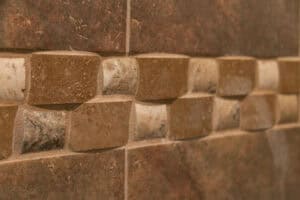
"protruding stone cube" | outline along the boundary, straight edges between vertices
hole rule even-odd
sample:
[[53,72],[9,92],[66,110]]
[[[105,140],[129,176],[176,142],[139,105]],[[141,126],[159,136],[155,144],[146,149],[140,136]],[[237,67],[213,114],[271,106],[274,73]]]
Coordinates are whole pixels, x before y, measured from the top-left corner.
[[22,106],[19,110],[17,116],[15,134],[14,149],[15,153],[24,153],[45,151],[49,150],[62,149],[65,143],[66,127],[66,113],[63,111],[49,110],[32,107]]
[[139,66],[138,73],[138,84],[137,88],[136,98],[140,100],[150,100],[169,99],[173,99],[179,97],[187,92],[187,78],[189,58],[185,56],[168,54],[147,54],[143,55],[140,55],[136,57]]
[[128,140],[129,130],[130,113],[131,109],[132,99],[128,97],[103,97],[99,96],[83,104],[71,113],[69,144],[70,148],[75,151],[85,151],[99,149],[109,148],[121,146],[126,144]]
[[240,104],[238,100],[227,99],[221,98],[215,98],[214,105],[213,126],[214,130],[221,130],[239,128],[240,116]]
[[189,65],[188,84],[188,91],[193,93],[196,92],[200,92],[215,93],[216,91],[218,79],[218,64],[216,60],[217,59],[201,58],[192,58],[190,61]]
[[133,95],[136,93],[137,77],[137,73],[138,64],[134,58],[122,57],[116,57],[114,58],[110,58],[103,61],[101,65],[102,65],[101,72],[99,72],[100,78],[97,78],[100,80],[98,84],[100,91],[97,93],[101,94],[102,93],[106,95],[115,94],[124,94]]
[[97,78],[98,68],[100,64],[100,57],[96,54],[83,52],[67,51],[55,51],[53,52],[42,52],[34,53],[31,58],[31,64],[29,80],[28,103],[31,104],[54,104],[77,103],[81,103],[90,99],[96,95],[97,87]]
[[278,123],[290,123],[297,122],[298,120],[298,99],[297,95],[277,95],[278,107],[278,117],[277,119]]
[[217,93],[221,96],[242,96],[246,95],[250,93],[254,87],[255,83],[256,63],[255,59],[248,57],[222,57],[218,58],[219,66],[219,78],[218,82]]
[[297,94],[299,93],[300,85],[300,58],[296,57],[285,57],[287,58],[282,58],[278,59],[279,73],[279,92],[285,94]]
[[24,100],[25,84],[25,64],[26,56],[24,55],[16,55],[12,54],[14,55],[0,55],[0,101],[5,102],[15,102],[22,101]]
[[262,130],[270,128],[275,124],[276,118],[276,95],[273,93],[266,93],[258,92],[250,95],[245,98],[241,103],[240,121],[240,125],[241,129],[251,131]]
[[257,73],[256,90],[269,91],[276,91],[278,90],[279,82],[279,72],[278,65],[276,61],[277,60],[261,60],[257,61]]
[[213,99],[213,97],[209,95],[198,95],[192,94],[194,95],[187,95],[177,99],[168,106],[168,111],[169,133],[169,137],[172,139],[184,139],[198,137],[206,136],[211,132],[212,128]]
[[13,140],[13,131],[15,122],[15,118],[18,108],[18,106],[13,104],[1,104],[0,107],[0,159],[2,159],[6,158],[10,156],[12,152]]
[[136,141],[148,139],[159,138],[165,137],[167,133],[167,108],[165,104],[140,103],[136,103],[134,107],[133,105],[133,110],[131,118],[131,122],[130,140],[132,141]]

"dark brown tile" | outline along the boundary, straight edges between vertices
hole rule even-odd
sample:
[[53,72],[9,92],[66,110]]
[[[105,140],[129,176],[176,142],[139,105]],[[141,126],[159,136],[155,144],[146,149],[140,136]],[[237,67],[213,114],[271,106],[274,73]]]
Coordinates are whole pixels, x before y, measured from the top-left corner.
[[100,153],[76,154],[59,155],[38,159],[4,163],[0,164],[0,199],[47,199],[51,200],[80,199],[105,199],[124,200],[124,150],[114,150]]
[[126,8],[126,0],[95,0],[91,1],[79,0],[26,0],[22,1],[16,0],[4,0],[0,2],[0,48],[7,49],[70,49],[103,52],[116,52],[120,53],[125,51]]
[[145,0],[131,0],[131,53],[159,51],[203,55],[248,55],[262,57],[269,57],[283,55],[296,55],[298,51],[298,6],[299,2],[295,0],[290,1],[286,0],[278,1],[268,0],[262,1],[256,0],[250,1],[234,0],[230,1],[216,0],[195,0],[187,1],[183,0],[173,1],[155,0],[151,1]]
[[[128,199],[134,200],[137,199],[162,199],[166,200],[173,199],[199,199],[203,200],[218,199],[262,199],[266,200],[281,199],[280,195],[284,194],[280,187],[274,162],[273,153],[264,133],[232,133],[226,136],[210,136],[209,138],[193,141],[169,144],[160,144],[141,147],[132,147],[128,152]],[[288,152],[295,156],[299,156],[300,153],[295,146],[287,142],[286,145],[292,147]],[[295,177],[290,186],[296,188],[298,182]],[[293,159],[293,167],[297,166],[299,160]],[[277,139],[277,134],[273,136]]]

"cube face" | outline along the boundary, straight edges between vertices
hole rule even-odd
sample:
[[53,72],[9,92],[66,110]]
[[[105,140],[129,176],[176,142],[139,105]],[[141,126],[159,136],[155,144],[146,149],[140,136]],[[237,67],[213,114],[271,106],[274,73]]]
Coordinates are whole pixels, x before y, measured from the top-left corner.
[[176,98],[186,93],[187,89],[187,79],[188,61],[189,63],[188,57],[183,56],[171,55],[150,55],[152,54],[136,57],[139,66],[138,73],[138,89],[136,94],[136,98],[140,100],[148,100],[171,99]]
[[258,60],[257,63],[257,76],[256,89],[259,90],[278,91],[279,83],[279,71],[277,62],[274,60]]
[[190,96],[185,96],[176,100],[170,105],[168,106],[169,136],[172,139],[182,139],[198,137],[205,136],[209,134],[212,129],[212,123],[213,101],[213,96],[192,95],[188,95]]
[[299,79],[300,71],[300,59],[298,58],[294,58],[290,57],[292,58],[283,58],[278,60],[279,70],[280,75],[279,76],[279,92],[283,94],[297,94],[299,93],[300,83],[300,77]]
[[219,65],[219,78],[217,92],[220,96],[241,96],[246,95],[251,92],[255,84],[256,62],[253,58],[247,57],[223,57],[218,59]]
[[130,137],[129,137],[131,141],[138,141],[148,139],[161,138],[166,136],[167,132],[167,109],[166,105],[162,104],[142,103],[136,103],[134,107],[132,117],[131,115],[132,121],[132,125],[133,127],[131,128]]
[[137,71],[138,65],[135,59],[134,58],[118,57],[120,58],[115,57],[117,58],[112,58],[104,60],[101,65],[102,65],[102,68],[103,72],[98,72],[103,74],[102,88],[100,93],[102,93],[106,95],[117,94],[124,94],[133,95],[136,93],[137,79]]
[[73,151],[83,151],[115,147],[125,145],[128,139],[129,129],[129,118],[132,104],[131,99],[110,99],[111,97],[104,99],[100,97],[88,102],[83,104],[71,113],[71,121],[70,128],[69,145]]
[[297,122],[298,120],[298,96],[296,95],[277,95],[278,111],[277,121],[279,124],[286,123],[290,123]]
[[275,124],[276,120],[276,95],[272,93],[260,93],[256,94],[253,94],[246,97],[241,103],[241,113],[240,125],[241,129],[246,130],[254,131],[257,130],[261,130],[270,128]]
[[23,106],[18,110],[17,120],[15,145],[15,153],[21,153],[38,152],[51,150],[62,149],[65,143],[66,127],[66,113],[63,111],[46,110],[42,109],[38,109],[31,107],[27,107]]
[[24,99],[25,83],[25,57],[3,57],[3,59],[0,55],[0,66],[1,70],[0,83],[1,87],[0,88],[0,100],[3,101],[23,101]]
[[192,59],[191,59],[189,64],[188,85],[188,91],[191,92],[202,92],[215,93],[216,91],[217,84],[218,80],[218,64],[216,60],[215,59],[199,58],[194,58]]
[[18,108],[18,106],[16,105],[7,105],[3,104],[1,105],[0,106],[0,159],[3,159],[8,157],[11,155],[12,151],[13,131],[15,118]]
[[215,98],[214,101],[214,105],[213,126],[214,130],[221,130],[239,128],[240,118],[240,105],[239,101],[235,100],[219,98]]
[[40,53],[33,53],[31,60],[31,65],[29,81],[28,102],[30,104],[53,104],[76,103],[81,103],[90,99],[95,96],[97,88],[97,75],[100,62],[100,58],[95,54],[79,52],[44,52]]

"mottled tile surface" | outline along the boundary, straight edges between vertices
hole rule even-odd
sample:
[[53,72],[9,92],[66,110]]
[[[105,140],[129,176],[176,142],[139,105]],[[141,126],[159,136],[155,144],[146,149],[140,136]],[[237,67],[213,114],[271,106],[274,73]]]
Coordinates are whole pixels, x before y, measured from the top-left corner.
[[42,199],[57,200],[65,200],[69,199],[80,200],[84,199],[95,200],[103,199],[112,200],[124,200],[124,150],[113,150],[107,152],[83,154],[72,154],[49,156],[45,158],[4,163],[0,163],[0,199],[12,199],[16,200],[27,199],[38,200]]
[[227,135],[220,135],[194,141],[185,142],[133,147],[128,150],[128,199],[134,200],[137,199],[163,199],[167,200],[172,199],[195,199],[208,200],[215,199],[272,200],[297,199],[299,194],[298,190],[299,184],[299,160],[300,152],[298,147],[300,138],[299,131],[299,127],[294,129],[280,130],[272,132],[267,135],[263,133],[248,133],[232,132]]
[[108,52],[125,52],[125,46],[126,9],[126,0],[59,0],[26,0],[22,1],[16,0],[2,0],[0,3],[0,15],[1,19],[0,26],[0,48],[7,49],[69,49]]
[[131,0],[131,40],[130,45],[132,52],[155,52],[159,51],[203,55],[222,55],[226,54],[259,56],[264,57],[284,55],[297,55],[298,51],[298,8],[299,2],[296,0],[263,0],[265,1],[255,0],[250,1],[236,0],[227,1],[219,0],[192,0],[188,1],[184,0],[155,0],[151,1],[145,0]]

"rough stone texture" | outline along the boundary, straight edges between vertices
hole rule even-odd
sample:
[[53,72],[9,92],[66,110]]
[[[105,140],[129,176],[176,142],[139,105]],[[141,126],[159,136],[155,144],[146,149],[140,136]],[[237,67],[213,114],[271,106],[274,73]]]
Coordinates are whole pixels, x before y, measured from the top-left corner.
[[275,123],[276,121],[276,95],[272,93],[262,93],[258,92],[250,95],[245,98],[241,103],[240,121],[240,125],[241,129],[246,130],[259,130],[271,128]]
[[0,163],[0,199],[13,199],[17,200],[26,199],[38,200],[42,199],[57,200],[64,200],[69,199],[80,200],[84,199],[95,200],[101,199],[116,200],[124,200],[124,150],[114,150],[99,153],[79,154],[66,153],[61,155],[51,155],[37,159],[29,159],[13,162]]
[[0,48],[5,49],[42,49],[69,50],[73,49],[80,50],[108,52],[125,52],[126,7],[126,0],[95,0],[91,1],[79,0],[26,0],[22,1],[16,0],[2,0],[0,6],[0,15],[1,19],[0,26]]
[[297,122],[298,120],[298,99],[297,95],[277,95],[278,107],[278,111],[277,122],[280,123],[290,123]]
[[144,55],[140,55],[136,57],[139,66],[138,75],[138,84],[137,89],[136,98],[140,100],[150,100],[169,99],[176,98],[184,94],[187,90],[187,82],[188,64],[189,60],[188,57],[184,56],[169,54],[148,54]]
[[15,118],[17,111],[18,107],[17,105],[9,104],[0,104],[0,160],[8,157],[11,155],[12,151],[13,131]]
[[261,90],[276,91],[278,90],[279,82],[279,74],[278,65],[276,61],[277,60],[258,60],[257,63],[257,71],[256,78],[257,76],[256,85],[256,90]]
[[248,57],[222,57],[218,59],[219,65],[219,77],[217,91],[218,95],[223,96],[237,96],[246,95],[251,92],[253,88],[255,83],[256,63],[255,59]]
[[99,86],[103,84],[101,92],[106,95],[115,94],[126,94],[133,95],[136,93],[137,77],[137,70],[138,66],[136,61],[134,58],[126,57],[117,57],[115,58],[111,58],[107,59],[102,62],[102,69],[103,71],[98,73],[103,73],[103,83],[98,83]]
[[142,103],[136,103],[133,109],[133,111],[131,117],[132,125],[130,133],[130,140],[132,141],[136,141],[148,139],[159,138],[165,137],[167,133],[167,109],[166,105],[162,104]]
[[239,128],[240,118],[240,104],[238,100],[226,99],[220,98],[216,98],[214,99],[213,116],[213,126],[214,130],[219,130],[230,129]]
[[188,91],[191,92],[202,92],[215,93],[216,91],[218,79],[218,64],[216,60],[217,59],[201,58],[194,58],[190,59],[189,67],[188,82]]
[[83,104],[71,113],[69,144],[70,148],[74,151],[86,151],[91,150],[108,148],[120,146],[124,145],[127,143],[129,132],[129,120],[130,114],[132,101],[130,98],[120,97],[97,97]]
[[175,100],[172,104],[168,105],[168,111],[169,133],[169,137],[172,139],[184,139],[205,136],[209,134],[212,129],[213,100],[213,97],[208,95],[187,95]]
[[21,106],[19,110],[17,116],[15,132],[14,149],[15,153],[23,153],[44,151],[58,149],[62,149],[65,143],[66,127],[66,112],[61,111],[38,109],[30,107],[25,107]]
[[300,169],[299,160],[300,153],[299,146],[300,139],[299,128],[274,130],[267,134],[261,132],[255,133],[238,133],[232,132],[228,135],[224,135],[210,136],[204,139],[172,144],[155,144],[147,146],[138,146],[128,149],[128,199],[134,200],[137,199],[149,200],[156,199],[201,199],[205,200],[218,199],[236,199],[251,200],[255,199],[266,200],[282,200],[287,199],[295,200],[299,198],[299,173]]
[[25,57],[18,56],[16,55],[12,57],[6,56],[0,54],[0,70],[1,68],[0,83],[1,87],[0,88],[0,101],[4,102],[13,101],[23,101],[24,97],[25,87]]
[[216,0],[193,0],[188,2],[184,0],[173,1],[157,0],[150,1],[146,0],[131,0],[131,41],[130,46],[132,52],[165,52],[180,53],[196,55],[248,55],[262,57],[273,57],[285,55],[298,55],[298,38],[299,34],[298,27],[298,15],[299,1],[295,0],[281,0],[277,1],[271,0],[253,0],[249,1],[237,0],[226,1]]
[[280,74],[279,79],[279,92],[285,94],[295,94],[299,93],[300,83],[300,77],[299,79],[300,71],[300,58],[298,57],[289,57],[285,58],[282,58],[278,59],[279,71]]
[[100,60],[99,55],[85,52],[67,51],[55,51],[51,52],[40,52],[32,54],[31,63],[31,68],[29,78],[29,88],[27,100],[29,104],[53,104],[76,103],[81,103],[90,99],[96,95],[97,89],[97,78],[98,68],[100,64]]

